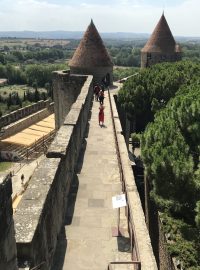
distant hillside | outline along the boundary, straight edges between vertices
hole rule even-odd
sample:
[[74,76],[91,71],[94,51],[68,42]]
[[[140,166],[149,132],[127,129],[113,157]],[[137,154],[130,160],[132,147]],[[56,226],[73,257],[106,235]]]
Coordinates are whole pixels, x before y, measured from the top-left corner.
[[[80,31],[45,31],[41,32],[29,31],[0,31],[0,38],[31,38],[42,39],[40,38],[47,39],[79,39],[83,37],[84,32]],[[133,33],[117,32],[115,33],[101,33],[102,38],[117,39],[144,39],[148,38],[149,35],[144,33]]]
[[[81,39],[84,33],[83,31],[39,31],[41,32],[33,31],[0,31],[0,38],[22,38],[49,39]],[[147,40],[151,34],[143,33],[120,32],[113,32],[107,33],[103,32],[105,33],[100,33],[103,39],[112,39],[117,40],[115,39],[134,40],[138,39]],[[174,38],[179,42],[183,42],[194,41],[200,42],[200,37],[190,37],[178,36]]]

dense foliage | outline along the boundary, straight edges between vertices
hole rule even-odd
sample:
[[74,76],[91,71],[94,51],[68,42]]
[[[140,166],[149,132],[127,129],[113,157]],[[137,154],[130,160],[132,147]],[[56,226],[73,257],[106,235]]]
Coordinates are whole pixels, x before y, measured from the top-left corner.
[[200,161],[199,161],[200,149],[200,64],[189,62],[180,62],[172,64],[168,63],[156,65],[149,69],[141,71],[138,75],[130,79],[125,83],[123,88],[119,94],[119,99],[122,104],[129,113],[129,117],[140,121],[144,132],[141,137],[142,158],[145,165],[145,170],[152,187],[150,195],[160,211],[163,212],[162,217],[165,231],[169,237],[169,251],[173,256],[177,256],[182,262],[184,269],[196,270],[200,268]]
[[168,207],[173,212],[181,215],[187,222],[194,223],[194,216],[196,204],[200,199],[200,176],[199,172],[200,136],[200,84],[196,83],[182,89],[177,93],[176,97],[169,102],[166,108],[158,112],[153,123],[149,124],[144,133],[142,144],[142,154],[148,175],[153,182],[153,186],[152,195],[160,207]]
[[139,68],[130,68],[120,67],[116,67],[115,69],[114,67],[113,74],[113,80],[116,81],[120,80],[121,79],[125,78],[134,74],[138,72]]
[[155,112],[165,107],[170,98],[174,97],[177,91],[182,85],[186,85],[191,83],[195,78],[199,77],[200,73],[200,65],[190,62],[178,62],[174,64],[168,63],[159,64],[151,67],[151,68],[142,70],[137,76],[135,76],[127,81],[122,88],[119,93],[119,100],[122,105],[129,114],[130,118],[136,118],[137,130],[142,131],[150,121],[153,121]]
[[0,77],[3,78],[7,78],[10,84],[26,84],[26,83],[31,86],[35,82],[39,85],[37,86],[44,87],[46,82],[47,83],[51,83],[52,79],[52,72],[57,70],[66,69],[68,65],[64,64],[49,64],[43,65],[45,64],[19,66],[9,65],[11,64],[5,65],[1,65],[0,63]]

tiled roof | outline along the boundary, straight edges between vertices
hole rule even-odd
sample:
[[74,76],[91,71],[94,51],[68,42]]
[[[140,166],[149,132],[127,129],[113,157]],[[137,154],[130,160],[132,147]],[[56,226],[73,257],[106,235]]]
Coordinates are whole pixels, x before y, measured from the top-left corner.
[[78,67],[83,68],[88,67],[113,66],[112,60],[111,59],[108,53],[98,32],[92,20],[86,31],[83,37],[72,58],[69,63],[69,66],[74,67]]
[[167,53],[171,53],[175,52],[176,48],[176,43],[170,29],[164,15],[163,13],[157,25],[148,41],[142,50],[142,52],[150,52]]

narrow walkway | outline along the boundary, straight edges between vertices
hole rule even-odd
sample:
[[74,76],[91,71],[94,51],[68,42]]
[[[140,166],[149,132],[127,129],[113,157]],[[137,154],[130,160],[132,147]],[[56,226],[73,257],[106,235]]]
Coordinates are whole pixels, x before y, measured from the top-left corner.
[[[91,118],[89,125],[89,133],[86,139],[86,146],[82,158],[79,163],[78,173],[70,192],[71,196],[69,200],[69,204],[66,219],[66,225],[61,235],[55,257],[55,262],[51,270],[87,270],[107,270],[109,262],[113,261],[130,260],[129,241],[125,220],[123,220],[123,214],[121,214],[121,224],[124,228],[125,233],[123,237],[112,237],[112,227],[117,227],[118,210],[112,208],[112,197],[121,193],[121,186],[112,123],[108,94],[109,93],[105,92],[104,107],[105,105],[105,127],[100,127],[98,123],[98,113],[99,103],[95,101],[93,103]],[[130,269],[122,267],[113,269]]]

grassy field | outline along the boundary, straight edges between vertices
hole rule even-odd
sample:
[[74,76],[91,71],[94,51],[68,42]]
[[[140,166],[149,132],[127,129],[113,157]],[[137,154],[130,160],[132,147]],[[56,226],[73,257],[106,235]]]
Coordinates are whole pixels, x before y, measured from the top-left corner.
[[27,46],[27,45],[32,46],[38,46],[38,45],[42,47],[52,47],[56,45],[59,45],[64,46],[70,43],[70,41],[61,39],[59,40],[60,39],[55,40],[57,39],[14,39],[8,38],[10,39],[2,38],[0,40],[0,47],[8,46],[10,48],[15,47],[19,47],[19,46],[23,48]]
[[[9,96],[10,92],[12,94],[13,92],[17,92],[19,96],[19,97],[23,98],[24,94],[24,92],[29,91],[27,90],[31,91],[35,91],[36,90],[32,87],[25,85],[8,85],[6,86],[0,87],[0,95],[5,98]],[[45,92],[48,91],[44,88],[39,88],[37,89],[41,92]]]
[[13,164],[12,162],[11,162],[0,162],[0,172],[3,172],[9,169],[9,167],[10,169]]
[[[24,94],[25,92],[29,90],[30,92],[34,92],[35,90],[34,88],[26,85],[9,85],[1,87],[0,88],[0,94],[3,99],[7,98],[11,92],[12,95],[12,93],[17,92],[20,98],[23,100]],[[0,102],[0,110],[2,113],[2,115],[4,115],[20,108],[19,105],[12,105],[8,110],[7,103],[5,102]],[[22,104],[23,107],[27,106],[35,102],[25,101],[23,101]],[[37,89],[41,92],[46,92],[48,91],[44,88],[39,88]]]

